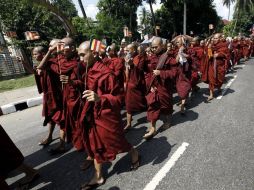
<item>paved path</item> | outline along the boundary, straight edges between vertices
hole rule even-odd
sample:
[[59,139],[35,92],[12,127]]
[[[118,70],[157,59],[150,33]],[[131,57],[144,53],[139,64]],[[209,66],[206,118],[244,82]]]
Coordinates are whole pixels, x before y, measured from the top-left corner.
[[[174,107],[175,111],[173,117],[174,126],[167,130],[158,134],[155,138],[148,142],[144,141],[142,137],[145,132],[147,126],[145,113],[140,113],[134,117],[134,128],[128,132],[126,136],[131,143],[136,146],[142,156],[141,166],[137,171],[129,172],[130,163],[129,158],[126,154],[119,155],[115,161],[111,164],[106,164],[103,168],[104,175],[107,177],[107,182],[99,189],[122,190],[151,190],[155,189],[162,190],[254,190],[254,122],[254,87],[253,83],[254,63],[252,59],[246,65],[241,65],[237,66],[237,72],[229,74],[224,87],[228,87],[221,98],[215,99],[210,103],[206,104],[204,101],[208,95],[207,85],[201,84],[201,89],[199,93],[194,96],[188,106],[186,116],[182,116],[178,113],[179,107]],[[11,114],[2,116],[0,122],[26,157],[25,161],[39,170],[41,178],[31,185],[30,189],[65,190],[74,190],[79,189],[79,185],[87,181],[93,174],[92,168],[85,172],[79,171],[79,166],[85,157],[84,153],[77,152],[72,149],[62,156],[56,157],[49,156],[46,149],[42,149],[37,144],[46,134],[47,128],[42,128],[41,106],[37,106],[26,110]],[[16,181],[23,176],[14,174],[6,181],[14,188]],[[58,132],[56,129],[54,136],[58,137]],[[161,125],[160,121],[157,125]]]

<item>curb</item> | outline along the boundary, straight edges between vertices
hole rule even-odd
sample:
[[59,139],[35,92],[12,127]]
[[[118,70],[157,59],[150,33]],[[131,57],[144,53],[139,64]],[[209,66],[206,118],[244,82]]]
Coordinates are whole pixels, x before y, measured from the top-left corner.
[[38,97],[32,98],[25,100],[17,102],[11,103],[1,106],[0,107],[0,116],[3,115],[9,114],[12,113],[26,109],[32,107],[42,104],[42,96],[40,96]]

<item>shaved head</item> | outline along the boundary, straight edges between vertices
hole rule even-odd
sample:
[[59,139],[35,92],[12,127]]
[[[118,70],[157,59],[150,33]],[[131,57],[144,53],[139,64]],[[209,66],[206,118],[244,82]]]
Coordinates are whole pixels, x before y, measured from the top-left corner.
[[32,57],[33,55],[34,60],[39,61],[41,61],[46,53],[46,48],[45,48],[42,46],[38,46],[34,48],[32,52]]
[[75,46],[75,42],[72,38],[68,37],[66,37],[64,38],[60,41],[66,45],[71,46]]
[[220,33],[216,33],[213,38],[213,43],[216,44],[220,41],[222,35]]
[[50,48],[51,47],[60,42],[60,39],[52,39],[49,44]]
[[88,67],[89,67],[93,65],[95,61],[94,56],[91,50],[90,45],[90,41],[86,41],[82,43],[81,43],[78,49],[78,53],[80,60],[81,61],[82,61],[88,65]]
[[73,57],[74,57],[76,50],[75,46],[75,42],[72,38],[68,37],[63,38],[60,42],[62,45],[63,43],[63,55],[68,59],[72,58]]
[[46,53],[46,49],[42,46],[38,46],[33,49],[34,53],[35,51],[41,53]]
[[158,54],[157,55],[161,53],[163,49],[163,42],[162,38],[158,37],[155,37],[152,42],[151,45],[151,50],[154,54]]

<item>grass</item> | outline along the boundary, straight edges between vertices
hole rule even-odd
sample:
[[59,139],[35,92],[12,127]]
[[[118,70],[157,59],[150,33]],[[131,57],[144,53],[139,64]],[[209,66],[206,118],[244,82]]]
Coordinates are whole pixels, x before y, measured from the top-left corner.
[[0,93],[6,91],[22,88],[31,86],[35,85],[35,82],[34,75],[28,75],[30,76],[25,76],[13,79],[6,80],[0,81]]

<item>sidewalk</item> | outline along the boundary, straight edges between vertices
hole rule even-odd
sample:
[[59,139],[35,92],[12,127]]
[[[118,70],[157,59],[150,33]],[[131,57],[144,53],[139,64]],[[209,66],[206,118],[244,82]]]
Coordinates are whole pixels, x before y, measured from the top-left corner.
[[28,108],[33,106],[40,105],[42,102],[42,95],[38,93],[36,85],[31,87],[28,87],[10,91],[8,91],[0,93],[0,115],[3,115],[11,113]]

